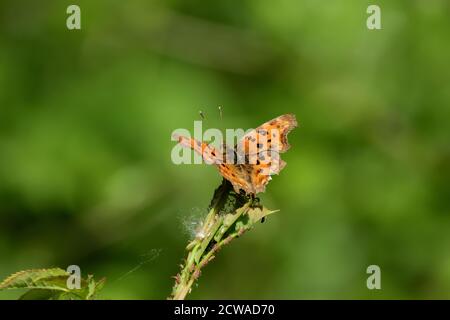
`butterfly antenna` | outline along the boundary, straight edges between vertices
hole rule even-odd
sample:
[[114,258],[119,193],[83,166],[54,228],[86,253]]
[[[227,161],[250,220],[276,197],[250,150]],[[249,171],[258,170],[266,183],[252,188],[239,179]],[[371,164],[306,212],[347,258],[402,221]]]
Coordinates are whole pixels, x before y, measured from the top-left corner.
[[220,104],[218,107],[220,119],[222,120],[223,118],[223,108]]
[[205,120],[206,119],[205,115],[202,110],[199,110],[199,114],[202,120]]
[[[218,107],[220,120],[222,121],[223,119],[223,108],[220,104]],[[225,135],[223,138],[222,144],[225,145]],[[223,124],[224,123],[221,123],[221,128]],[[223,129],[222,131],[224,131]]]
[[[203,122],[203,120],[206,120],[206,116],[204,112],[201,110],[199,110],[199,114]],[[207,144],[209,144],[208,142]]]
[[[222,105],[220,105],[218,106],[220,121],[221,119],[221,123],[220,127],[222,127],[222,131],[225,132],[225,128],[222,126],[224,126],[223,119],[223,109]],[[224,139],[223,143],[225,143],[225,136]]]
[[222,131],[224,135],[223,137],[222,144],[221,149],[222,147],[222,152],[224,159],[225,160],[227,156],[227,150],[226,139],[225,132],[226,134],[226,129],[224,128],[223,117],[223,109],[222,105],[218,105],[219,115],[221,122]]

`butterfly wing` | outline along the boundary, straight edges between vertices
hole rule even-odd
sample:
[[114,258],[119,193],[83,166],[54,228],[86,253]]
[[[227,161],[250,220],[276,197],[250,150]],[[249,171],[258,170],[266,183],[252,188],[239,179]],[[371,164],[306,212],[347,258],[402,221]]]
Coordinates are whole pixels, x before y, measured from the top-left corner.
[[[244,153],[248,154],[258,152],[269,150],[273,150],[279,153],[282,153],[286,151],[290,148],[287,137],[288,133],[298,125],[296,118],[294,114],[285,114],[271,120],[244,135],[238,144],[241,144]],[[258,150],[252,150],[252,145],[256,146]]]
[[250,193],[257,193],[265,191],[265,187],[271,179],[271,175],[278,174],[285,167],[286,163],[281,159],[279,154],[287,151],[290,147],[287,137],[288,133],[297,126],[297,121],[295,115],[291,114],[285,114],[267,122],[246,134],[239,142],[236,147],[236,152],[240,160],[246,163],[242,165],[248,173],[252,189]]
[[218,150],[217,150],[212,146],[206,143],[197,140],[193,138],[177,135],[173,135],[173,139],[178,141],[179,144],[184,147],[193,149],[197,153],[202,156],[203,160],[208,164],[217,164],[221,163],[222,159],[221,155]]
[[243,189],[246,194],[256,194],[264,191],[267,184],[271,179],[271,175],[279,173],[287,163],[280,159],[279,154],[288,150],[290,146],[288,145],[287,134],[298,125],[294,114],[286,114],[269,121],[248,133],[243,137],[235,148],[233,158],[237,158],[238,163],[227,163],[229,150],[225,147],[223,152],[218,150],[208,144],[195,139],[182,136],[174,136],[180,145],[192,149],[202,156],[203,160],[208,164],[213,164],[217,166],[220,173],[224,178],[231,182],[235,191],[238,192]]
[[220,174],[226,179],[231,182],[236,192],[240,189],[251,192],[252,188],[251,182],[248,178],[247,171],[244,172],[242,167],[240,165],[236,165],[232,163],[226,163],[227,158],[225,153],[230,152],[234,153],[235,152],[231,149],[224,148],[224,153],[205,143],[192,138],[177,135],[173,137],[181,146],[192,149],[196,152],[201,155],[206,164],[214,164],[218,169]]
[[250,178],[249,172],[245,166],[246,165],[242,165],[228,164],[225,163],[218,165],[219,173],[232,184],[234,189],[238,194],[242,188],[247,194],[254,193],[255,189],[254,191],[253,185]]

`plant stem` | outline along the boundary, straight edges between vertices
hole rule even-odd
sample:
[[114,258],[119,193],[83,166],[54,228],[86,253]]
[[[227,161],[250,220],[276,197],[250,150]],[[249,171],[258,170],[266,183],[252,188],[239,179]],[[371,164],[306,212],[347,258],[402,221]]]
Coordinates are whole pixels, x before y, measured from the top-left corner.
[[208,261],[212,260],[211,255],[204,255],[205,251],[210,243],[221,222],[220,211],[226,197],[231,190],[225,180],[220,187],[215,191],[214,196],[211,202],[211,208],[208,214],[202,224],[202,228],[197,233],[198,236],[187,245],[188,254],[181,272],[175,276],[175,284],[173,289],[171,298],[175,300],[183,300],[190,291],[192,286],[200,275],[201,269]]
[[175,282],[170,299],[179,300],[184,300],[191,291],[194,284],[200,276],[202,268],[214,259],[216,253],[224,246],[234,239],[253,227],[254,224],[275,211],[268,210],[260,206],[257,198],[235,193],[230,183],[224,179],[221,185],[215,192],[210,207],[210,211],[203,221],[201,229],[198,230],[196,238],[189,243],[186,248],[188,253],[183,266],[181,264],[181,271],[175,277]]

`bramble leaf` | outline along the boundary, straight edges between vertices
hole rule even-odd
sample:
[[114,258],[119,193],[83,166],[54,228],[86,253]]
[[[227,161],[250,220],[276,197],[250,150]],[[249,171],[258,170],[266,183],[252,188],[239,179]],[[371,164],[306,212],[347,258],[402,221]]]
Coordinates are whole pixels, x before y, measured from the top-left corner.
[[105,282],[104,278],[96,282],[91,274],[87,279],[81,279],[81,287],[78,289],[70,289],[67,285],[67,281],[71,274],[64,270],[59,268],[53,268],[51,269],[36,269],[21,271],[10,276],[0,283],[0,290],[17,289],[31,289],[18,298],[21,300],[86,300],[93,299],[98,292],[102,289]]
[[66,271],[59,268],[53,268],[51,269],[36,269],[21,271],[14,274],[10,276],[0,283],[0,290],[11,289],[19,289],[23,288],[34,289],[45,289],[52,290],[69,291],[66,284],[67,278],[71,275]]

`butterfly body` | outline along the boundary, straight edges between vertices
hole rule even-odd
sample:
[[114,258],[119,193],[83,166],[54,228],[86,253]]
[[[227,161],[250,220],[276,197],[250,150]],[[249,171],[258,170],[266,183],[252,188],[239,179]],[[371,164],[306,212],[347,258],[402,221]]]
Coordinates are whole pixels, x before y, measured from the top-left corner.
[[226,147],[220,151],[208,144],[194,139],[178,135],[177,140],[182,146],[190,148],[199,153],[207,164],[215,165],[218,169],[220,174],[227,180],[231,182],[235,191],[239,193],[242,189],[247,195],[253,195],[265,191],[265,187],[271,179],[271,175],[278,174],[283,169],[286,164],[282,159],[281,161],[279,154],[288,150],[290,146],[287,139],[287,135],[293,128],[297,127],[297,122],[294,114],[285,114],[271,120],[252,130],[245,135],[232,150]]

